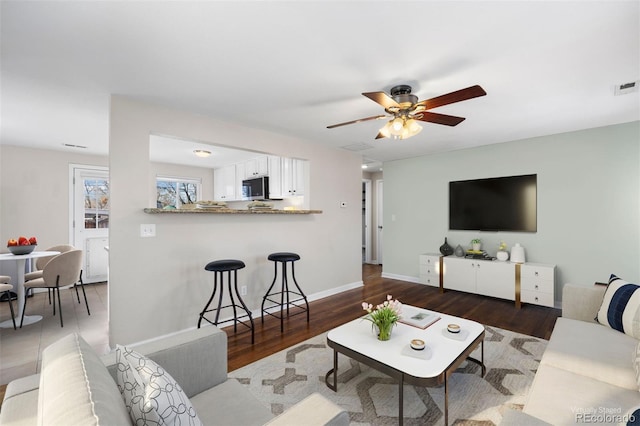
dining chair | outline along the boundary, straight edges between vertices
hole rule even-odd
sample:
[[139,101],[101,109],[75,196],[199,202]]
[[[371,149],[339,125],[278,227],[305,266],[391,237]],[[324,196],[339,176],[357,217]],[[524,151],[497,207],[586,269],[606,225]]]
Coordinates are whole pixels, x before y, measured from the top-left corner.
[[12,277],[8,276],[0,275],[0,293],[4,293],[6,295],[7,301],[9,304],[14,330],[16,330],[15,316],[13,307],[11,290],[13,290],[13,286],[10,283]]
[[[36,259],[35,266],[35,270],[31,272],[25,274],[25,282],[28,281],[40,278],[42,277],[42,272],[46,264],[57,255],[51,255],[53,256],[41,257]],[[62,253],[75,249],[75,247],[67,244],[58,245],[47,248],[46,251],[56,251]],[[51,304],[51,291],[49,288],[48,292],[49,304]],[[80,304],[79,296],[78,294],[78,301]]]
[[[74,249],[57,255],[48,262],[43,270],[42,277],[24,283],[25,295],[29,292],[36,288],[46,288],[52,290],[53,298],[53,314],[56,314],[56,294],[57,292],[58,305],[61,327],[63,327],[63,323],[60,293],[60,288],[80,284],[87,304],[87,310],[89,312],[87,299],[82,280],[82,250]],[[20,328],[22,328],[27,301],[28,297],[25,297]]]

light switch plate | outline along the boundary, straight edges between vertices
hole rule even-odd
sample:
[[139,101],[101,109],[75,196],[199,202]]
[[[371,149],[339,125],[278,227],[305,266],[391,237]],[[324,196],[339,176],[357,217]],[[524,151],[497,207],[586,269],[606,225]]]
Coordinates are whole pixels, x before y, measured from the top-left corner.
[[143,237],[155,237],[156,235],[156,225],[154,224],[141,224],[140,227],[140,236]]

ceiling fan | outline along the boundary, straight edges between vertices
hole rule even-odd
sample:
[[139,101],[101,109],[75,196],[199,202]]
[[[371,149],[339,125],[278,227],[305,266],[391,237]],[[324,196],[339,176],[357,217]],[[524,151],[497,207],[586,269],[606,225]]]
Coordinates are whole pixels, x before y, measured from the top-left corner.
[[418,102],[418,97],[411,93],[411,86],[405,85],[397,85],[390,89],[390,96],[383,92],[367,92],[361,94],[383,106],[387,115],[378,115],[327,126],[329,129],[365,121],[387,118],[391,118],[384,127],[380,129],[376,139],[388,137],[396,139],[406,139],[419,133],[423,129],[416,120],[451,126],[456,126],[466,118],[430,112],[430,109],[482,96],[487,94],[479,85],[473,86],[426,100]]

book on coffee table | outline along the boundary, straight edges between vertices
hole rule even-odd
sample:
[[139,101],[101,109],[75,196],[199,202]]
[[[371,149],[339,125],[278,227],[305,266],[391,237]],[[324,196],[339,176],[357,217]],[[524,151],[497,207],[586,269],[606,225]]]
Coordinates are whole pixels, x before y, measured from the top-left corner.
[[440,319],[440,317],[437,313],[423,309],[405,305],[402,305],[402,310],[401,319],[397,321],[405,324],[419,328],[424,329],[428,327]]

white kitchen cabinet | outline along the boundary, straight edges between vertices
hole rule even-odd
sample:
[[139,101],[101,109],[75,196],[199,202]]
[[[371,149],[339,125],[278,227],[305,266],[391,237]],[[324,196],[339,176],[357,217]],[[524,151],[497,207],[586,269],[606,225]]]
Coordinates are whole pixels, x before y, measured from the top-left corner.
[[304,160],[289,158],[282,158],[282,183],[283,187],[282,190],[284,196],[297,196],[304,195],[306,175],[308,168],[308,161]]
[[248,179],[249,178],[264,176],[269,175],[269,161],[267,156],[261,156],[244,162],[244,177]]
[[236,165],[232,165],[214,169],[214,200],[219,201],[232,201],[236,199]]
[[269,180],[269,197],[273,199],[283,198],[283,186],[282,163],[282,158],[277,156],[268,156]]
[[419,257],[419,278],[421,283],[431,286],[438,287],[440,286],[440,254],[421,254]]
[[521,265],[521,302],[551,307],[554,307],[555,277],[555,265],[547,265],[531,263],[526,263]]
[[246,163],[236,163],[235,168],[234,199],[239,200],[243,200],[243,186],[242,188],[243,181],[246,177]]

